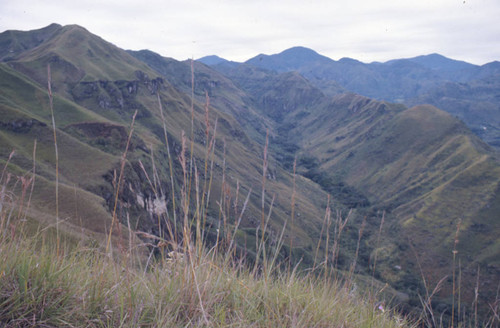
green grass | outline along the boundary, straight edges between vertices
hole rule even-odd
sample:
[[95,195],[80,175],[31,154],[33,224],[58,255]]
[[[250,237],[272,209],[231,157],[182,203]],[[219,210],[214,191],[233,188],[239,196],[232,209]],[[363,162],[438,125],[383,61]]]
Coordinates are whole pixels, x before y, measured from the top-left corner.
[[[316,278],[312,275],[301,276],[288,272],[274,272],[269,280],[254,275],[242,265],[221,256],[213,251],[194,254],[189,258],[155,262],[146,269],[132,263],[124,264],[112,260],[95,248],[82,245],[57,256],[48,242],[42,245],[35,239],[29,240],[2,238],[0,245],[0,325],[8,327],[23,327],[32,326],[55,327],[65,326],[78,327],[341,327],[407,327],[411,326],[398,315],[389,310],[382,312],[372,300],[365,298],[337,283]],[[123,257],[132,256],[127,253]]]

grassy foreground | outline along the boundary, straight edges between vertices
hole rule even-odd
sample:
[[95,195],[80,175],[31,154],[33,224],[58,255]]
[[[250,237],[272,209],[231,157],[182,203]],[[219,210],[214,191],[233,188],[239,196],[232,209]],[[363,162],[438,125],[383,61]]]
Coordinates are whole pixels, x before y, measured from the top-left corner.
[[5,327],[178,327],[408,327],[404,321],[390,311],[382,311],[375,303],[361,297],[340,284],[311,276],[307,276],[276,272],[270,275],[254,275],[240,263],[236,263],[216,254],[215,250],[194,254],[188,258],[177,253],[164,261],[150,264],[147,268],[131,264],[125,253],[122,261],[112,260],[96,248],[79,246],[58,256],[56,251],[39,239],[38,243],[15,237],[3,237],[0,247],[0,326]]

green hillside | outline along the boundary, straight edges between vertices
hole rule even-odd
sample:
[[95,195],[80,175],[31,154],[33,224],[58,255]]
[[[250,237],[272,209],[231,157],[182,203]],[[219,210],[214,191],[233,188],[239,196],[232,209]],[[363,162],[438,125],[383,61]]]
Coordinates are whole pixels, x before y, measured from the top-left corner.
[[[125,249],[123,239],[131,242],[145,255],[139,262],[161,256],[166,241],[170,251],[192,239],[205,242],[205,246],[231,249],[230,259],[256,265],[253,274],[266,272],[267,260],[279,271],[289,264],[299,272],[323,275],[323,269],[338,280],[345,279],[352,290],[359,288],[388,299],[406,313],[424,313],[420,300],[443,279],[432,303],[436,312],[449,319],[455,301],[453,272],[460,276],[460,299],[470,312],[479,267],[481,285],[478,306],[481,318],[492,318],[500,269],[499,213],[500,195],[500,163],[497,153],[475,136],[461,121],[435,107],[421,104],[411,108],[348,93],[331,81],[324,84],[337,96],[330,97],[299,73],[271,71],[246,64],[220,65],[217,71],[198,62],[179,62],[148,51],[126,52],[79,27],[53,25],[31,32],[9,31],[0,34],[0,98],[0,166],[6,168],[1,181],[16,196],[27,193],[27,179],[35,178],[27,220],[59,229],[71,239],[95,242],[107,250],[107,235],[112,229],[116,249]],[[52,118],[47,88],[49,64],[54,114]],[[53,119],[55,123],[59,159],[56,164]],[[360,63],[341,60],[355,68]],[[56,205],[56,177],[59,194]],[[120,224],[112,226],[115,216]],[[459,224],[458,242],[454,241]]]
[[[389,60],[385,62],[364,63],[350,58],[343,58],[336,61],[303,47],[294,47],[277,54],[269,55],[261,54],[246,61],[245,65],[277,72],[296,72],[302,75],[323,92],[331,96],[346,92],[353,92],[374,99],[402,103],[410,107],[415,105],[428,103],[458,117],[465,122],[470,129],[484,141],[498,150],[499,128],[498,90],[500,65],[498,61],[479,66],[451,59],[435,53],[411,58]],[[229,65],[225,62],[211,64],[215,69],[225,72]]]
[[[135,111],[137,115],[127,158],[124,185],[120,198],[119,211],[124,225],[128,212],[132,224],[139,230],[160,235],[167,234],[165,223],[158,225],[158,214],[163,217],[168,214],[170,220],[181,213],[179,198],[182,192],[182,169],[178,158],[181,154],[183,141],[181,137],[184,130],[186,152],[189,160],[191,146],[193,150],[192,172],[196,164],[200,179],[209,179],[208,173],[213,175],[212,190],[206,225],[214,235],[220,220],[219,205],[231,207],[235,197],[239,197],[237,207],[241,209],[244,195],[253,189],[240,226],[242,230],[241,241],[255,238],[256,229],[260,227],[262,214],[261,203],[263,147],[249,138],[240,124],[231,116],[211,106],[207,114],[202,103],[195,102],[192,113],[190,96],[183,93],[187,87],[180,85],[178,90],[144,64],[128,54],[77,26],[67,26],[55,31],[49,39],[2,63],[2,129],[2,157],[7,158],[13,148],[17,151],[11,163],[25,170],[32,168],[33,141],[37,138],[36,173],[49,180],[55,179],[54,147],[47,93],[47,63],[51,65],[53,89],[56,93],[54,100],[54,108],[60,158],[59,167],[59,180],[62,185],[97,197],[106,215],[102,217],[93,217],[87,226],[86,213],[64,212],[67,223],[75,222],[84,224],[86,228],[99,232],[106,231],[114,204],[114,183],[120,169],[120,157],[126,146],[130,122]],[[295,210],[302,214],[293,224],[295,247],[313,249],[316,241],[307,234],[319,235],[327,195],[314,184],[305,180],[295,190]],[[266,217],[275,196],[268,230],[277,235],[290,213],[293,184],[292,175],[284,171],[270,156],[264,208]],[[68,208],[92,208],[84,202],[85,197],[74,196],[73,200],[64,200]],[[208,138],[212,138],[217,120],[215,146],[207,159],[206,115],[210,128]],[[156,195],[146,178],[146,173],[150,176],[157,175],[163,195]],[[53,200],[37,210],[54,214]],[[148,206],[148,201],[168,207],[159,213]],[[168,159],[163,123],[167,132],[172,160]],[[226,202],[221,194],[222,180],[230,198]],[[157,92],[163,106],[165,121],[161,119]],[[169,161],[171,160],[174,179],[170,179]],[[311,251],[306,251],[308,263],[312,261]],[[213,173],[203,170],[206,162],[209,170],[213,166]],[[248,243],[249,252],[255,248],[255,243]],[[177,198],[175,209],[167,208],[175,203],[172,197]],[[308,222],[306,233],[301,222]],[[214,156],[214,165],[210,164],[210,157]],[[216,104],[220,97],[213,95]],[[44,193],[45,198],[51,198],[50,194]],[[96,60],[91,54],[100,58]]]
[[[461,260],[462,277],[467,286],[462,296],[472,303],[475,277],[479,265],[485,287],[481,299],[484,305],[496,298],[495,285],[499,274],[498,259],[498,215],[493,213],[498,195],[500,176],[498,154],[472,134],[464,124],[450,115],[432,106],[417,106],[409,109],[403,105],[377,101],[354,94],[344,94],[331,98],[315,93],[311,87],[309,92],[299,83],[279,89],[283,82],[291,73],[277,73],[242,64],[237,67],[217,67],[251,95],[262,113],[273,120],[279,135],[281,158],[298,158],[298,172],[320,185],[338,201],[354,209],[354,223],[359,226],[365,216],[368,223],[365,232],[366,239],[365,262],[361,261],[359,270],[367,275],[374,259],[378,256],[376,273],[380,278],[412,296],[414,304],[419,303],[417,294],[422,294],[424,289],[419,263],[429,288],[433,287],[444,277],[452,275],[452,252],[456,227],[460,220],[460,236],[467,236],[467,243],[457,245]],[[449,302],[452,282],[449,278],[440,290],[441,302]],[[378,245],[381,213],[385,213],[382,245]],[[301,94],[302,100],[292,107],[280,102],[284,98],[291,101]],[[273,108],[279,112],[279,117],[266,107],[266,103],[276,104]],[[290,160],[281,162],[290,166]],[[290,93],[296,97],[285,97]]]
[[[301,135],[296,140],[303,155],[317,160],[316,175],[330,175],[363,193],[373,208],[386,211],[386,229],[384,233],[384,255],[379,260],[380,276],[398,286],[406,286],[410,279],[417,279],[420,274],[416,265],[415,250],[428,283],[433,286],[442,278],[450,274],[455,230],[460,221],[460,242],[457,248],[462,260],[462,279],[468,283],[463,295],[470,301],[473,297],[473,285],[478,265],[482,268],[484,302],[495,298],[495,287],[499,273],[498,260],[499,256],[497,232],[500,228],[497,214],[493,214],[492,207],[496,208],[500,178],[498,155],[476,137],[458,120],[432,106],[418,106],[408,109],[400,105],[393,105],[370,100],[356,95],[346,95],[338,97],[323,107],[318,116],[329,119],[318,120],[311,114],[288,135]],[[446,284],[439,295],[445,297],[450,294],[451,284]]]

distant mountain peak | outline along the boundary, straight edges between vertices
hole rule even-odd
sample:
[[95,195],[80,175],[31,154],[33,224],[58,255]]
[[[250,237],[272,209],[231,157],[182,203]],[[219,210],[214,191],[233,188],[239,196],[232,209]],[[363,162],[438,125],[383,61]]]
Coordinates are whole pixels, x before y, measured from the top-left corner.
[[363,63],[356,59],[355,59],[348,57],[343,57],[337,62],[342,63],[359,64],[363,64]]
[[293,70],[297,70],[299,68],[309,64],[317,63],[334,62],[329,58],[319,54],[314,50],[301,46],[297,46],[285,50],[280,53],[271,55],[260,54],[246,61],[245,63],[258,67],[281,72]]
[[63,26],[57,23],[52,23],[47,26],[43,28],[42,29],[42,30],[45,29],[62,28]]
[[195,60],[209,66],[227,62],[229,61],[216,55],[208,55],[210,56],[205,56]]
[[322,56],[315,51],[309,48],[301,46],[296,46],[285,50],[280,53],[280,55],[295,55],[317,56]]
[[445,71],[454,71],[458,70],[469,69],[477,66],[466,62],[452,59],[446,57],[440,54],[436,53],[431,54],[419,56],[407,59],[412,62],[417,63],[427,68],[440,70]]
[[70,24],[68,25],[62,26],[62,29],[65,31],[75,31],[90,32],[87,29],[79,25],[75,24]]

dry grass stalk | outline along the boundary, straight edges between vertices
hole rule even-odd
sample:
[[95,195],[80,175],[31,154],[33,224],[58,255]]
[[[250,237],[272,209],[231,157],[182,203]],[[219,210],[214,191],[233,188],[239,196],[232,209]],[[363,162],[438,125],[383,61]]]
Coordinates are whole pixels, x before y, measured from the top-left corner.
[[168,160],[170,177],[171,189],[172,197],[171,195],[172,203],[172,211],[174,223],[174,235],[177,239],[177,227],[176,204],[176,199],[174,179],[173,166],[173,162],[171,156],[169,144],[168,135],[166,127],[166,121],[163,112],[163,108],[160,97],[159,93],[157,93],[158,102],[159,106],[163,129],[165,139],[165,143],[167,151]]
[[230,241],[228,249],[227,254],[233,254],[235,253],[231,251],[234,246],[234,250],[236,250],[235,239],[236,234],[242,220],[243,215],[246,209],[250,196],[252,192],[252,189],[250,189],[245,200],[241,211],[238,217],[238,219],[234,228],[234,232]]
[[352,278],[355,271],[356,266],[358,257],[359,256],[360,242],[363,235],[364,229],[366,225],[366,216],[364,216],[361,226],[358,231],[358,238],[357,243],[354,260],[351,266],[348,277],[347,283],[347,287],[349,290],[352,282]]
[[265,277],[267,277],[269,272],[270,267],[268,266],[266,244],[267,241],[265,237],[273,208],[275,199],[275,195],[273,195],[267,217],[266,221],[265,219],[263,230],[260,232],[263,236],[260,242],[258,237],[259,233],[259,227],[257,227],[256,232],[256,243],[260,243],[256,247],[257,251],[256,255],[256,259],[253,271],[253,275],[256,275],[259,270],[259,260],[262,255],[262,267]]
[[441,290],[445,282],[448,277],[447,275],[443,277],[439,280],[434,288],[430,294],[429,289],[420,260],[418,254],[413,245],[413,243],[409,237],[408,239],[408,243],[415,257],[420,271],[421,277],[423,282],[426,295],[424,300],[419,294],[419,298],[422,305],[422,311],[420,315],[419,321],[423,321],[428,327],[442,327],[444,311],[441,315],[439,324],[437,321],[432,304],[432,300],[435,295]]
[[452,252],[453,256],[452,278],[452,308],[451,323],[451,327],[454,328],[455,301],[456,283],[455,278],[455,274],[456,268],[455,270],[456,254],[458,253],[457,249],[458,241],[459,243],[458,236],[460,228],[461,220],[460,218],[457,224],[457,227],[454,240],[454,247]]
[[261,205],[261,226],[260,226],[262,233],[261,243],[264,243],[264,239],[265,211],[265,200],[267,173],[268,163],[267,156],[268,148],[268,144],[269,130],[267,130],[266,133],[266,137],[265,146],[263,152],[262,178],[262,184]]
[[290,236],[290,242],[289,263],[289,269],[290,269],[292,261],[292,256],[294,233],[293,235],[294,229],[295,205],[296,189],[296,172],[297,156],[295,156],[293,166],[293,187],[291,203],[291,215]]
[[133,115],[125,150],[122,155],[119,176],[116,187],[115,198],[111,224],[107,240],[105,253],[106,251],[107,255],[111,245],[111,241],[113,229],[113,227],[116,221],[117,215],[116,210],[117,212],[117,207],[120,190],[121,183],[122,183],[125,164],[127,155],[131,140],[134,128],[135,119],[137,114],[137,109]]
[[0,191],[0,232],[2,232],[2,239],[5,239],[7,230],[9,226],[11,216],[14,206],[11,207],[10,211],[4,211],[5,205],[8,201],[14,202],[12,196],[8,194],[7,186],[8,186],[11,179],[11,174],[7,173],[7,168],[16,151],[12,150],[6,162],[2,171],[2,175],[0,177],[1,190]]
[[[223,229],[225,229],[225,225],[226,219],[224,216],[223,206],[225,199],[224,197],[225,193],[226,175],[225,177],[226,165],[226,141],[223,137],[223,148],[222,169],[221,186],[220,199],[218,203],[219,207],[217,232],[216,249],[220,246],[219,242],[220,242],[219,238],[222,237],[221,241],[224,245],[225,234],[225,230],[221,231]],[[225,220],[222,223],[221,220]]]
[[33,158],[33,164],[32,168],[31,177],[29,181],[31,187],[27,203],[27,206],[22,220],[22,224],[21,233],[23,233],[24,227],[27,220],[28,211],[29,211],[31,204],[32,197],[34,189],[36,177],[36,157],[37,141],[35,138],[34,143],[32,156]]
[[189,170],[189,183],[186,190],[186,203],[189,204],[190,202],[193,173],[193,169],[194,143],[194,92],[195,85],[194,74],[194,61],[195,60],[191,59],[191,126],[190,143],[190,147]]
[[55,121],[53,105],[53,99],[51,83],[51,76],[50,63],[47,66],[47,75],[48,89],[49,105],[51,112],[51,116],[52,122],[54,143],[55,155],[55,165],[56,177],[55,186],[56,224],[56,233],[57,245],[56,252],[59,256],[60,247],[59,224],[59,158],[57,142],[57,137]]
[[337,268],[338,261],[340,250],[340,241],[342,234],[343,231],[350,219],[353,211],[351,208],[343,220],[342,213],[340,210],[337,210],[337,222],[335,239],[333,248],[332,252],[333,256],[334,267]]
[[375,252],[373,265],[372,269],[372,273],[371,286],[370,290],[373,290],[374,274],[375,276],[376,265],[378,254],[378,249],[380,245],[380,239],[385,219],[385,211],[384,209],[382,216],[381,222],[379,228],[378,234],[377,236],[377,240]]
[[[331,225],[331,218],[330,199],[330,195],[328,195],[327,205],[326,210],[325,216],[326,222],[326,231],[325,250],[324,271],[325,281],[327,280],[328,272],[328,267],[329,247],[329,232]],[[335,257],[335,244],[332,252],[333,256],[333,260]]]
[[[326,225],[327,219],[327,215],[328,211],[325,211],[325,214],[320,233],[318,241],[316,248],[312,271],[315,271],[320,247],[322,239],[323,239],[323,233]],[[328,194],[328,202],[330,197]],[[328,205],[327,208],[328,210]]]
[[478,327],[478,304],[479,288],[479,284],[480,268],[478,264],[478,266],[476,280],[476,285],[474,291],[474,299],[473,303],[474,315],[474,327]]

